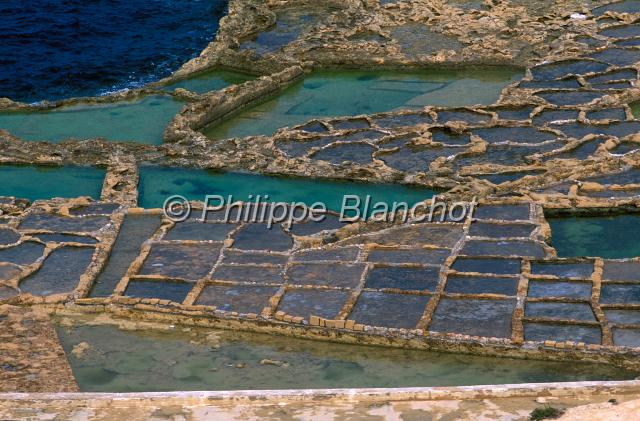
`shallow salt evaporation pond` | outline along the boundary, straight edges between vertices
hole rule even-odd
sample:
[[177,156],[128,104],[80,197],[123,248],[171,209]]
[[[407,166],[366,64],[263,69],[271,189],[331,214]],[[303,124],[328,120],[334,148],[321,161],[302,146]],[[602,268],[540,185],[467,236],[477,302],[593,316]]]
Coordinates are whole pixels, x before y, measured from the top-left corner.
[[139,99],[113,103],[72,105],[53,110],[44,111],[14,112],[0,112],[0,127],[27,141],[41,141],[58,142],[71,138],[80,140],[99,137],[112,141],[127,141],[150,144],[162,144],[164,129],[185,103],[175,100],[171,96],[153,95]]
[[140,169],[139,198],[139,205],[146,208],[162,207],[166,199],[173,195],[180,194],[191,200],[205,201],[205,195],[221,195],[225,197],[232,195],[234,201],[239,200],[251,201],[250,194],[255,201],[256,195],[269,196],[268,202],[302,202],[308,205],[318,202],[324,203],[329,210],[340,211],[344,195],[358,195],[363,203],[367,195],[371,195],[371,202],[406,202],[410,205],[431,198],[436,192],[425,188],[392,184],[363,183],[270,176],[240,173],[225,173],[195,169],[144,166]]
[[59,167],[55,166],[36,166],[0,165],[0,196],[10,196],[32,200],[49,199],[56,197],[72,198],[82,196],[88,196],[99,200],[105,173],[104,169],[90,167],[70,166]]
[[619,259],[640,257],[640,215],[619,215],[595,217],[568,217],[548,218],[552,233],[552,245],[557,251],[559,257],[573,257],[586,256]]
[[460,106],[495,103],[505,86],[522,78],[522,71],[506,67],[471,69],[408,71],[319,71],[307,76],[305,80],[287,89],[281,94],[259,105],[241,112],[228,120],[204,129],[204,133],[209,137],[217,139],[255,135],[271,135],[279,128],[303,123],[311,119],[376,113],[400,109],[420,109],[427,105],[450,106]]
[[219,69],[214,70],[205,72],[188,78],[183,79],[164,85],[163,90],[172,90],[180,88],[199,94],[203,94],[207,92],[220,90],[228,86],[243,83],[256,77],[247,74],[231,71]]
[[[268,335],[223,331],[212,332],[197,329],[176,327],[170,331],[124,331],[110,325],[76,325],[69,327],[57,326],[57,331],[81,390],[87,392],[130,392],[192,390],[231,390],[309,388],[390,387],[444,386],[565,381],[632,379],[635,373],[600,364],[572,363],[506,359],[328,343]],[[82,353],[72,352],[74,347],[84,342],[90,347]]]

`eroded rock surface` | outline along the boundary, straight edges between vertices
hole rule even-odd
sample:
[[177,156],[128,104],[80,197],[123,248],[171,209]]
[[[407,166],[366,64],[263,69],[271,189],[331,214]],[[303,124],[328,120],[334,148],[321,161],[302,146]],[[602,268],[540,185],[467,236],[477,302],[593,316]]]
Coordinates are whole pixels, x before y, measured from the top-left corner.
[[0,343],[0,392],[76,392],[78,388],[54,328],[45,312],[5,305],[0,305],[0,326],[2,339]]

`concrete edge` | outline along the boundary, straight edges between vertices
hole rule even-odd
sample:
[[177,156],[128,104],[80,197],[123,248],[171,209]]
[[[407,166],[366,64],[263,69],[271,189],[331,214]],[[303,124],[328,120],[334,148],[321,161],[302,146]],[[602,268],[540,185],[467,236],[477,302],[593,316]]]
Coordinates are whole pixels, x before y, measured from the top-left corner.
[[187,400],[208,401],[212,404],[216,403],[250,401],[266,404],[275,401],[342,400],[393,401],[426,400],[451,400],[549,396],[557,397],[602,394],[640,394],[640,380],[629,381],[599,381],[513,384],[445,387],[325,389],[254,390],[222,391],[149,392],[135,393],[0,393],[0,402],[17,401],[41,401],[116,400]]

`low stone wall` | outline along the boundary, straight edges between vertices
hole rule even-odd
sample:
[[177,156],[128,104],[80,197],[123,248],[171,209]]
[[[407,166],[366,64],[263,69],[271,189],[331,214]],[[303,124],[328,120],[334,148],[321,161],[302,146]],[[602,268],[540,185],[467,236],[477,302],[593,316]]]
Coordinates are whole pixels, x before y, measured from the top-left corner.
[[230,115],[259,102],[265,100],[301,79],[304,75],[303,69],[299,66],[294,66],[281,72],[250,81],[238,86],[231,86],[221,91],[203,95],[201,99],[178,114],[165,130],[164,137],[166,142],[184,141],[198,135],[195,131],[215,122],[220,121]]
[[[596,403],[609,411],[600,413],[598,420],[615,411],[617,407],[623,409],[636,402],[640,394],[640,387],[637,381],[623,382],[589,382],[426,388],[382,389],[286,390],[276,391],[183,392],[118,394],[114,393],[64,393],[58,394],[20,393],[0,394],[0,417],[12,419],[27,417],[48,418],[119,419],[147,419],[157,417],[173,417],[191,420],[206,419],[244,420],[257,418],[284,419],[351,419],[355,417],[413,419],[454,417],[458,419],[477,419],[481,418],[526,420],[533,409],[551,406],[560,410]],[[628,411],[627,416],[634,414]]]
[[610,364],[632,370],[640,370],[640,349],[614,346],[580,344],[570,341],[525,342],[518,344],[506,339],[481,337],[459,334],[426,332],[419,329],[398,329],[358,325],[343,326],[330,320],[331,325],[316,326],[254,315],[249,317],[201,308],[204,306],[180,306],[161,300],[123,297],[112,301],[101,299],[78,299],[75,306],[47,305],[42,309],[55,316],[72,316],[80,314],[99,314],[103,313],[136,321],[155,322],[167,325],[179,325],[273,334],[348,344],[379,346],[441,352],[447,352],[503,358],[535,359],[553,361],[579,361],[593,363]]

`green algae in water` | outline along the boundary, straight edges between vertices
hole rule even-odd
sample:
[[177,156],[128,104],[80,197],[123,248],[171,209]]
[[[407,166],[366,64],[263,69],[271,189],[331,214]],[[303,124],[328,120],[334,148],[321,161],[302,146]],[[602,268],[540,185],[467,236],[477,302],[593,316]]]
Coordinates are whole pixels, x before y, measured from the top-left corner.
[[[86,392],[136,392],[157,391],[279,389],[303,388],[404,387],[453,386],[466,385],[563,381],[610,380],[633,379],[636,373],[608,366],[575,362],[552,362],[506,359],[329,343],[266,335],[224,331],[219,332],[219,348],[189,342],[202,342],[203,331],[193,328],[187,333],[176,327],[175,332],[145,331],[122,331],[113,326],[86,326],[58,327],[57,331],[81,391]],[[91,347],[81,358],[71,354],[72,347],[86,341]],[[262,365],[262,359],[284,362],[286,366]]]
[[68,166],[62,167],[32,166],[0,165],[0,196],[12,196],[31,200],[48,199],[56,197],[72,198],[82,196],[88,196],[99,200],[106,170],[90,167]]
[[231,85],[240,84],[253,79],[253,76],[236,72],[224,70],[216,70],[204,73],[163,86],[163,90],[173,90],[177,88],[183,88],[195,93],[202,94],[207,92],[221,90]]
[[203,131],[207,136],[217,139],[255,135],[272,135],[278,128],[300,124],[312,119],[375,113],[401,109],[422,109],[425,105],[458,106],[495,103],[505,86],[521,78],[522,72],[511,68],[497,67],[489,69],[430,70],[419,72],[369,72],[365,71],[333,72],[315,72],[274,98],[241,113],[220,124],[214,125]]
[[612,259],[640,257],[640,215],[618,215],[603,217],[582,217],[548,218],[552,233],[552,245],[557,251],[559,257],[571,257],[582,256],[599,257]]
[[424,188],[387,184],[361,183],[267,176],[241,173],[224,173],[195,169],[186,169],[155,167],[140,167],[139,205],[146,208],[155,208],[162,207],[166,199],[173,195],[181,195],[190,200],[204,201],[206,195],[221,195],[225,198],[229,195],[233,195],[233,200],[251,200],[248,195],[258,196],[269,196],[268,202],[302,202],[308,205],[318,202],[323,202],[329,210],[340,211],[344,195],[358,195],[364,203],[366,195],[371,195],[371,203],[380,202],[406,202],[410,205],[431,198],[435,193],[431,190]]
[[127,141],[150,144],[162,144],[164,129],[185,104],[168,96],[153,95],[137,100],[105,104],[75,105],[49,111],[0,112],[0,127],[25,140],[32,141],[47,141],[56,143],[71,138],[80,140],[99,137],[112,141]]

